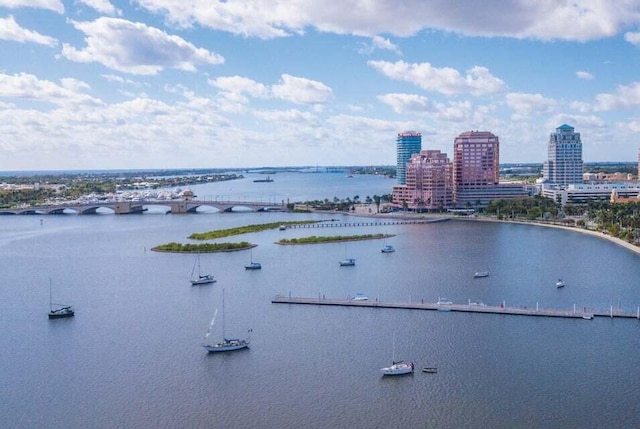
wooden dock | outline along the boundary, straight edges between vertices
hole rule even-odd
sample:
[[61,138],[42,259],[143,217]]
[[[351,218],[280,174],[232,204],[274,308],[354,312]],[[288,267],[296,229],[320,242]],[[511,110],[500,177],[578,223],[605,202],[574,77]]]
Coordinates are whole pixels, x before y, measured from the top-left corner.
[[561,309],[541,308],[537,305],[533,307],[500,305],[494,306],[477,303],[455,304],[440,304],[436,302],[391,302],[374,299],[361,300],[326,298],[322,296],[316,297],[297,297],[278,295],[270,302],[280,304],[318,305],[353,307],[383,308],[394,309],[427,310],[446,312],[461,312],[526,316],[549,317],[568,318],[590,320],[597,317],[636,319],[640,320],[640,306],[635,313],[611,307],[607,310],[592,310],[584,308]]

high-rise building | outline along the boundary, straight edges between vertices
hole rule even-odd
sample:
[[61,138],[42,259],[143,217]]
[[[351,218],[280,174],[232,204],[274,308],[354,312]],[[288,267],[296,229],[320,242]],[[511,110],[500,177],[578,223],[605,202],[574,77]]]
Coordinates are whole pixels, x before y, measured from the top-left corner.
[[397,182],[400,186],[406,184],[406,165],[410,160],[412,155],[421,152],[421,133],[413,131],[406,131],[397,134],[396,144],[397,146],[397,155],[396,174]]
[[489,189],[495,188],[499,182],[499,138],[491,132],[483,131],[468,131],[460,134],[454,141],[453,179],[454,193],[454,199],[459,207],[465,204],[474,204],[478,202],[484,203],[487,198],[486,193]]
[[424,150],[417,154],[413,154],[406,166],[406,184],[394,186],[393,191],[393,202],[397,205],[412,210],[420,211],[425,210],[441,210],[451,207],[453,203],[452,164],[445,153],[435,150]]
[[582,145],[579,133],[574,132],[574,128],[568,125],[564,124],[556,128],[556,132],[551,134],[548,145],[548,158],[543,165],[543,179],[545,183],[563,186],[571,184],[579,184],[583,182],[583,172]]

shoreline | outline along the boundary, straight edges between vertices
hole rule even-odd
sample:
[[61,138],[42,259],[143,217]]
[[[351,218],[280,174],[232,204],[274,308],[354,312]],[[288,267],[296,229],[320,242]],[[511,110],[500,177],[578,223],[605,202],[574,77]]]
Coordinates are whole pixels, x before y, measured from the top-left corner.
[[590,235],[597,238],[604,239],[612,243],[625,248],[635,254],[640,255],[640,246],[636,246],[623,240],[601,232],[590,230],[585,228],[538,222],[518,220],[501,220],[478,216],[474,218],[451,215],[419,214],[401,214],[397,215],[392,213],[380,213],[373,215],[365,215],[351,214],[351,216],[359,217],[376,218],[385,217],[383,218],[410,219],[435,217],[445,219],[467,221],[492,222],[499,223],[508,223],[561,229]]

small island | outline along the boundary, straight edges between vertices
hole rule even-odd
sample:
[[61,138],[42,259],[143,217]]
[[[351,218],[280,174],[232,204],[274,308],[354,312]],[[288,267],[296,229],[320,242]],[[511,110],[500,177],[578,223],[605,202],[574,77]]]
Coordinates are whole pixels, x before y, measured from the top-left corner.
[[280,240],[275,244],[288,245],[316,244],[325,243],[329,243],[349,241],[353,241],[377,239],[382,239],[392,237],[394,235],[384,234],[368,234],[364,235],[342,236],[313,236]]
[[310,220],[305,220],[303,221],[292,221],[276,222],[261,224],[255,224],[239,227],[210,231],[202,233],[193,233],[187,238],[197,240],[209,240],[248,233],[259,232],[266,230],[280,228],[282,225],[286,227],[291,225],[308,224],[321,222],[322,221]]
[[245,241],[237,243],[214,243],[192,244],[189,243],[185,244],[174,242],[160,245],[152,248],[151,251],[178,253],[204,253],[227,252],[245,250],[256,247],[256,245]]

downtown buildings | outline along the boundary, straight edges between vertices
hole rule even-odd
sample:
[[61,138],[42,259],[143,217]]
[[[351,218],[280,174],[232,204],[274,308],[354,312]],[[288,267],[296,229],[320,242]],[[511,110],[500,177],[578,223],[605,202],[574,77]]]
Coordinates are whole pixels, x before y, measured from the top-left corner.
[[548,146],[548,158],[543,165],[543,179],[545,183],[561,186],[582,183],[582,179],[584,165],[582,158],[582,145],[580,134],[575,132],[573,127],[564,124],[556,129],[556,132],[550,135]]
[[405,167],[405,181],[393,187],[393,204],[406,209],[419,211],[426,210],[437,210],[457,208],[468,209],[485,207],[491,200],[503,198],[522,198],[530,195],[521,184],[499,184],[499,138],[488,131],[466,131],[454,139],[454,159],[452,163],[441,151],[427,150],[413,155]]

